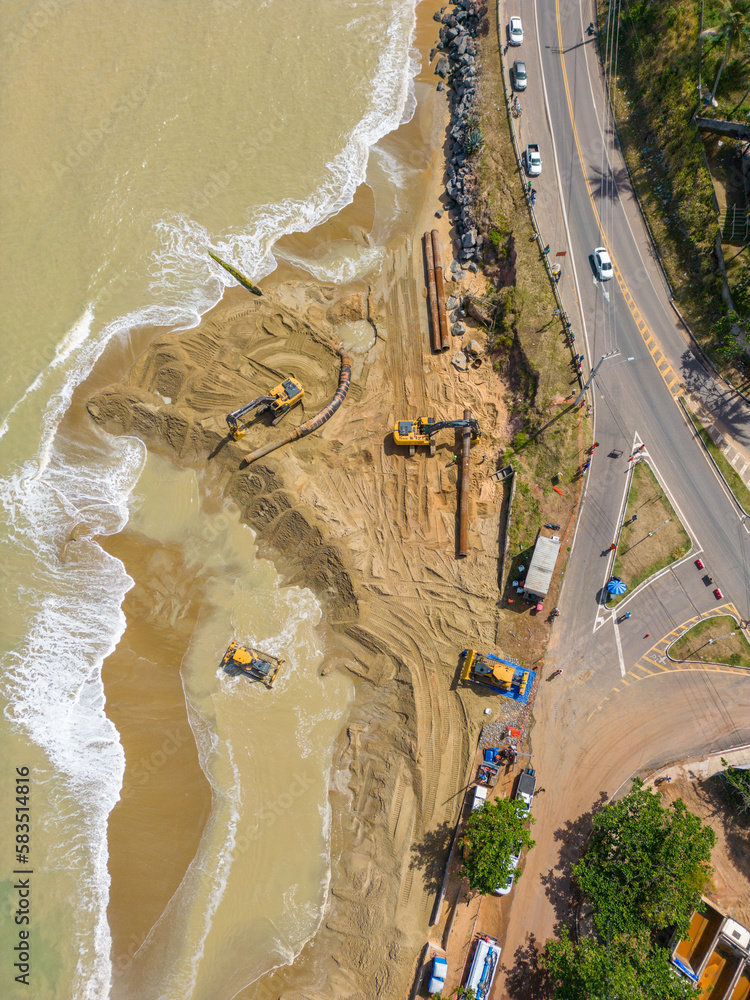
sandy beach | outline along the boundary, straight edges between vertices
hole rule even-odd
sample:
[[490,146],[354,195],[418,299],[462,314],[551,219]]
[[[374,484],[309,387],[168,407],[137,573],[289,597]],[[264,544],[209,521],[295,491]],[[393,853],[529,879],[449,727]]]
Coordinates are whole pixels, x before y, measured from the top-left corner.
[[[242,991],[238,996],[396,996],[408,993],[417,953],[424,943],[441,866],[461,802],[486,700],[476,691],[456,687],[459,652],[470,645],[495,649],[499,611],[497,586],[502,488],[489,478],[508,440],[502,386],[489,361],[461,373],[449,362],[472,328],[444,355],[431,354],[421,235],[437,227],[446,267],[453,257],[448,217],[440,217],[447,103],[428,60],[438,33],[432,0],[419,5],[417,44],[423,56],[416,116],[388,139],[403,152],[426,139],[432,152],[409,216],[411,225],[389,241],[385,263],[371,282],[339,286],[312,281],[305,273],[283,265],[263,285],[262,299],[235,288],[192,331],[159,333],[121,380],[97,389],[87,404],[91,417],[108,432],[138,436],[151,451],[200,472],[204,499],[237,504],[257,536],[260,556],[272,558],[286,583],[310,587],[325,609],[326,670],[343,669],[356,679],[356,697],[336,750],[330,792],[332,811],[332,877],[323,925],[295,963]],[[179,550],[155,550],[132,533],[107,542],[137,582],[126,601],[128,631],[104,669],[108,709],[121,734],[128,761],[123,798],[110,818],[111,925],[115,969],[132,954],[172,894],[195,851],[210,804],[210,792],[194,754],[179,753],[179,765],[156,766],[169,752],[164,739],[182,742],[189,733],[178,670],[202,601],[200,581],[184,571]],[[305,418],[324,406],[336,390],[339,366],[335,350],[342,326],[370,324],[372,348],[352,354],[352,387],[341,409],[321,430],[241,469],[243,454],[284,431],[258,422],[242,442],[226,440],[224,414],[268,382],[267,371],[293,370],[306,387]],[[472,450],[469,557],[456,559],[457,493],[456,438],[444,431],[433,458],[422,452],[410,459],[390,439],[395,419],[426,414],[456,419],[467,406],[479,421],[484,436]],[[351,206],[326,225],[287,241],[297,255],[321,253],[335,239],[366,239],[373,219],[373,194],[363,186]],[[173,846],[167,863],[146,857],[135,858],[128,852],[129,834],[148,815],[153,828]],[[135,678],[159,645],[158,681],[145,693]],[[447,283],[447,293],[479,286],[468,270],[459,284]],[[153,763],[154,779],[139,785],[144,759]],[[173,596],[156,613],[162,588]]]

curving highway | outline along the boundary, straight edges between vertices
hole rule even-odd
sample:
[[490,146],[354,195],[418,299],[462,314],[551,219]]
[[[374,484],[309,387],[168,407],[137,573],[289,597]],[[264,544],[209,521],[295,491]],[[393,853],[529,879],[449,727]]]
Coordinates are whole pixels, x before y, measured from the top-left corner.
[[[537,194],[535,208],[542,239],[564,265],[560,291],[588,369],[607,353],[620,352],[602,363],[593,386],[595,451],[586,486],[547,661],[547,678],[554,667],[564,667],[563,677],[543,682],[535,705],[534,762],[544,792],[534,802],[536,848],[526,858],[524,874],[510,897],[511,912],[503,952],[503,969],[493,989],[494,1000],[535,995],[533,981],[522,974],[524,960],[569,918],[567,863],[577,858],[596,804],[612,796],[634,773],[647,774],[685,757],[693,757],[750,742],[750,674],[733,668],[679,668],[663,655],[671,633],[719,607],[750,618],[750,534],[744,518],[702,450],[679,402],[687,388],[717,416],[741,448],[750,444],[747,407],[711,376],[692,350],[688,336],[672,307],[634,198],[610,120],[596,42],[584,32],[594,13],[591,4],[577,0],[501,0],[498,18],[506,73],[516,57],[526,61],[529,87],[520,96],[524,113],[515,122],[519,144],[539,143],[544,173],[533,181]],[[628,458],[640,444],[693,541],[693,552],[631,593],[616,612],[632,611],[632,620],[619,625],[601,603],[601,590],[609,576],[612,556],[603,556],[618,533],[630,478]],[[616,269],[613,281],[596,282],[590,258],[595,246],[607,246]],[[725,601],[718,603],[692,562],[699,553],[721,588]],[[509,15],[520,14],[525,34],[521,47],[506,47]]]

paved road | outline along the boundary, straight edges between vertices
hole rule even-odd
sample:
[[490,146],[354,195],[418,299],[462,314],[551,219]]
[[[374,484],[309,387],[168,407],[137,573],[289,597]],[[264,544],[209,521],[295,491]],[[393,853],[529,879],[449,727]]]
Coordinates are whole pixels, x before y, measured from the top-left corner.
[[[517,0],[500,15],[503,35],[510,12],[523,16],[524,46],[506,51],[506,68],[515,57],[525,59],[530,83],[524,95],[519,142],[539,142],[545,166],[535,182],[540,233],[555,253],[566,250],[561,291],[582,352],[595,364],[602,355],[617,349],[620,355],[603,363],[594,388],[595,451],[564,585],[545,672],[563,665],[564,676],[543,683],[535,708],[534,763],[546,792],[534,802],[536,847],[527,858],[525,875],[514,890],[510,924],[504,946],[505,974],[498,977],[493,998],[535,996],[533,983],[519,973],[530,942],[544,942],[567,913],[566,862],[577,857],[595,804],[606,799],[635,773],[647,773],[682,758],[750,741],[750,677],[736,670],[677,669],[665,659],[663,637],[690,620],[713,611],[719,606],[692,561],[699,553],[724,593],[723,607],[750,618],[750,536],[739,511],[704,454],[678,401],[685,387],[711,407],[741,446],[750,443],[748,409],[716,383],[695,355],[669,301],[607,119],[604,89],[595,44],[583,31],[593,14],[589,4],[573,0]],[[617,612],[632,611],[633,619],[618,626],[600,602],[611,564],[608,551],[622,518],[629,479],[628,457],[640,443],[693,541],[694,552],[631,594]],[[608,245],[616,268],[615,281],[595,282],[590,259],[594,246]]]

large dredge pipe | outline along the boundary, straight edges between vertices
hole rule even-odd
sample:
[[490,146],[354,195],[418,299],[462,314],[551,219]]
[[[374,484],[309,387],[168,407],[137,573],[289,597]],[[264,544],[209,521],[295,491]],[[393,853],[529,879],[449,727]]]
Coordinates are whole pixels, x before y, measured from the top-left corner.
[[[471,429],[468,425],[462,432],[462,451],[461,474],[459,501],[459,525],[458,558],[466,557],[468,549],[469,492],[470,480],[470,463]],[[470,409],[466,408],[464,412],[464,419],[469,421],[472,414]]]
[[341,367],[338,387],[336,392],[329,404],[315,415],[292,430],[283,438],[275,442],[263,446],[248,454],[241,463],[242,467],[249,465],[258,459],[289,443],[307,435],[322,426],[336,411],[340,406],[348,392],[351,380],[351,363],[346,349],[342,343],[336,351],[341,359]]
[[432,241],[429,233],[424,233],[424,243],[427,274],[428,303],[431,321],[432,349],[436,352],[442,351],[442,339],[440,327],[434,265]]
[[442,350],[447,351],[450,347],[449,333],[445,301],[443,273],[438,231],[433,229],[431,236],[435,274],[436,294],[440,328],[440,335],[442,343]]

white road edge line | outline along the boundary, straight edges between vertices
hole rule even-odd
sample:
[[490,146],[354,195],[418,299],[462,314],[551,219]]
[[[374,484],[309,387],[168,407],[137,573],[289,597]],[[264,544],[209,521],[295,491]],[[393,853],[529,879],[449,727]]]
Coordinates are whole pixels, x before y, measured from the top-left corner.
[[612,617],[615,639],[619,662],[621,675],[624,678],[626,674],[625,666],[621,643],[619,635],[619,629],[616,623],[613,612],[613,617]]

